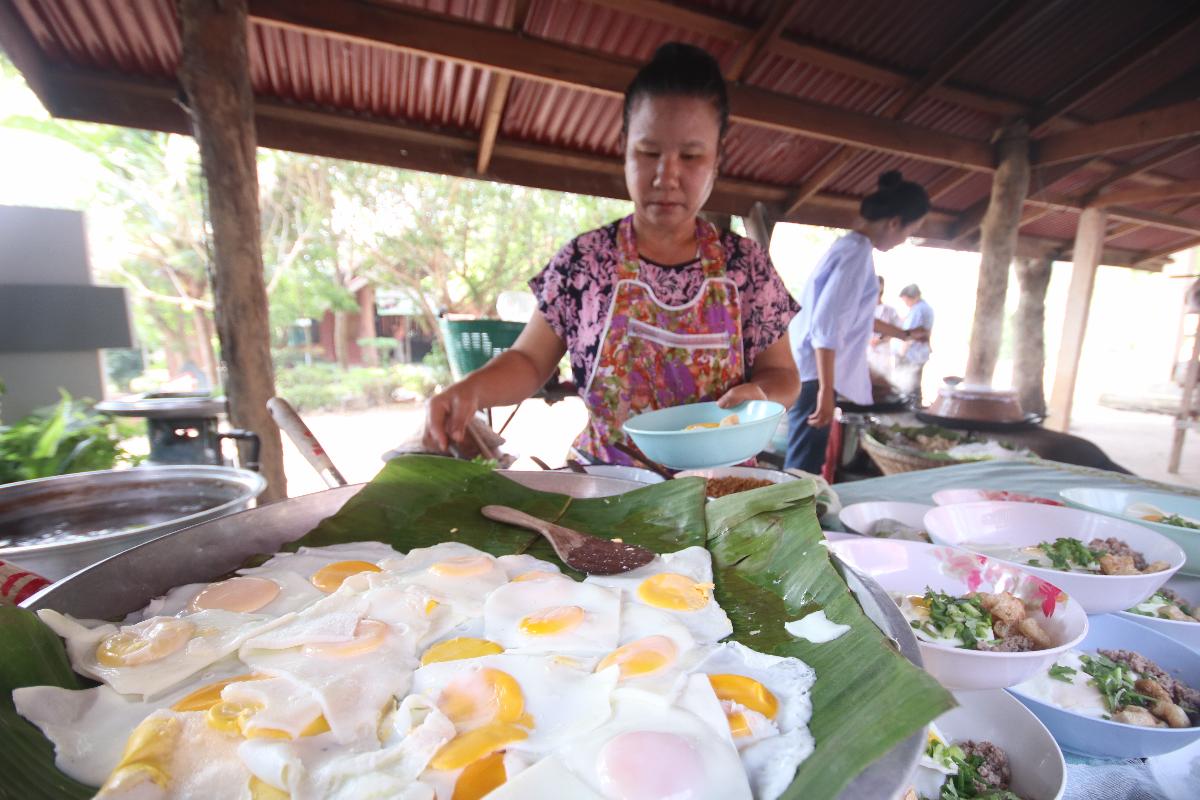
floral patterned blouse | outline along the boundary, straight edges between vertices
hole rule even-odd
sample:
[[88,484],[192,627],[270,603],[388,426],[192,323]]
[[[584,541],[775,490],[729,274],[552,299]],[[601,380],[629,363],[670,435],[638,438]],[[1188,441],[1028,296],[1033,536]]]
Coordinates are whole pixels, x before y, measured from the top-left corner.
[[[617,221],[579,236],[562,248],[529,284],[538,301],[538,309],[567,347],[575,383],[583,391],[597,357],[621,259],[617,241]],[[799,309],[774,268],[767,253],[754,241],[725,230],[720,237],[726,260],[726,274],[737,285],[742,314],[745,361],[749,375],[758,354],[780,339],[787,332],[788,324]],[[705,277],[699,258],[681,265],[669,266],[642,259],[638,277],[649,285],[660,303],[679,306],[695,297]]]

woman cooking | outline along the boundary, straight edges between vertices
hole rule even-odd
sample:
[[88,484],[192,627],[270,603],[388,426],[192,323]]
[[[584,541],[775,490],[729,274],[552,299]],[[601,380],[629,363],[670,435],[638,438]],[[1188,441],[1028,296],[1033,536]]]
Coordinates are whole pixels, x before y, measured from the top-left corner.
[[803,311],[791,322],[790,331],[801,382],[800,398],[789,411],[789,441],[785,466],[819,474],[824,464],[826,447],[835,407],[835,392],[862,406],[873,403],[866,348],[872,331],[904,340],[928,335],[926,330],[905,330],[874,317],[880,291],[873,261],[873,249],[885,252],[904,242],[920,225],[931,206],[927,193],[920,185],[904,180],[900,172],[892,171],[880,176],[877,191],[862,200],[859,226],[835,242],[810,275],[802,295]]
[[622,137],[626,182],[635,210],[631,216],[582,235],[566,245],[530,283],[539,307],[512,348],[429,401],[425,445],[442,450],[462,439],[467,423],[480,408],[514,404],[536,393],[568,352],[573,374],[589,413],[588,425],[575,441],[574,450],[591,462],[633,464],[631,457],[615,446],[626,441],[620,426],[630,417],[646,410],[712,400],[727,408],[748,400],[770,399],[790,406],[800,389],[786,328],[798,309],[763,250],[752,241],[718,229],[698,216],[713,188],[728,118],[727,92],[717,62],[703,50],[684,44],[665,44],[635,77],[625,93]]

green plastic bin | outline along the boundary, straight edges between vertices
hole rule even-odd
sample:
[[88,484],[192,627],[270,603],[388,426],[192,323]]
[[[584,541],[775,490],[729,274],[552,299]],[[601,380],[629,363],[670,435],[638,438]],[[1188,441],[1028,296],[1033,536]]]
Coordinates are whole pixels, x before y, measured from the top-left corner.
[[440,323],[447,347],[447,356],[452,374],[456,381],[486,364],[495,356],[510,348],[524,328],[524,323],[489,319],[465,320],[453,320],[441,319]]

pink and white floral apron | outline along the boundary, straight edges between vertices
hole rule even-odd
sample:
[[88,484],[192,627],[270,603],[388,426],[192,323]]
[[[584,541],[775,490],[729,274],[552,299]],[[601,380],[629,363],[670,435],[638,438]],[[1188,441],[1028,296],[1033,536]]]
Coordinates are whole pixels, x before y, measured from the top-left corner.
[[736,284],[726,276],[724,253],[716,227],[698,218],[695,230],[705,279],[695,297],[680,306],[669,306],[658,301],[649,285],[639,279],[640,263],[631,216],[618,225],[618,245],[622,259],[597,358],[583,396],[589,411],[589,424],[575,441],[574,448],[591,460],[614,464],[633,464],[632,459],[611,444],[627,440],[621,426],[628,418],[645,411],[691,403],[716,400],[729,389],[743,382],[745,370],[740,306]]

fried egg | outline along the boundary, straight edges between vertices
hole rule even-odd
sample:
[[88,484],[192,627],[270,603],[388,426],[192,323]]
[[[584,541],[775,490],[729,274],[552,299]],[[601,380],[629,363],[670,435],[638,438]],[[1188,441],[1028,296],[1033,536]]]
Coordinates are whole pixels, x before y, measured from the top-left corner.
[[216,610],[201,611],[184,618],[152,617],[132,625],[119,626],[103,623],[90,628],[67,616],[51,610],[38,611],[39,618],[64,639],[73,668],[78,672],[107,684],[121,694],[149,698],[162,694],[211,664],[236,651],[243,642],[281,623],[269,617]]
[[629,800],[658,800],[662,798],[689,798],[693,800],[750,800],[751,790],[737,752],[727,739],[714,734],[709,724],[689,711],[676,707],[646,702],[642,692],[619,689],[613,692],[613,716],[608,722],[575,740],[557,753],[567,768],[599,796]]
[[[508,749],[531,754],[542,754],[602,723],[610,714],[609,698],[617,680],[615,669],[593,674],[587,665],[577,666],[569,658],[535,655],[500,654],[431,664],[418,669],[413,677],[413,692],[429,697],[454,724],[460,735],[490,726],[508,725],[523,728],[523,736],[507,745]],[[480,751],[468,754],[472,762],[490,753]]]
[[807,726],[812,714],[811,689],[817,678],[812,668],[798,659],[761,654],[734,641],[716,646],[695,668],[696,673],[706,674],[726,716],[729,728],[756,797],[771,800],[781,794],[791,782],[800,763],[812,753],[815,745]]
[[[566,798],[573,800],[603,800],[602,796],[594,791],[590,786],[568,769],[561,758],[552,754],[538,761],[515,775],[506,775],[506,780],[486,796],[488,800],[562,800]],[[444,794],[439,791],[438,800],[475,800],[475,797]]]
[[237,757],[237,740],[211,728],[200,712],[184,713],[160,710],[143,720],[129,736],[117,766],[105,781],[96,796],[97,800],[166,800],[215,797],[250,800],[252,775]]
[[362,798],[398,798],[402,800],[426,800],[433,797],[432,787],[417,780],[430,760],[454,735],[454,725],[423,696],[413,694],[386,715],[379,726],[380,732],[360,740],[351,748],[330,747],[327,735],[292,741],[251,739],[240,744],[237,755],[257,779],[294,800],[358,800]]
[[402,558],[385,560],[382,565],[386,573],[377,580],[377,585],[414,585],[425,589],[442,608],[440,614],[454,624],[481,615],[485,598],[494,590],[508,581],[508,576],[495,557],[474,548],[455,542],[445,542],[426,548],[414,549]]
[[619,589],[625,600],[666,612],[688,629],[697,641],[712,643],[732,634],[732,624],[713,596],[711,554],[704,547],[691,547],[680,551],[659,556],[646,565],[620,575],[604,576],[589,575],[584,582]]
[[561,571],[557,565],[526,554],[499,556],[497,562],[505,572],[510,580],[527,580],[553,576],[562,576]]
[[483,609],[485,638],[510,649],[536,653],[587,654],[605,654],[616,648],[619,639],[620,599],[618,592],[604,587],[577,582],[568,578],[555,578],[512,582],[497,589],[488,596]]
[[279,569],[250,576],[236,576],[226,580],[203,584],[189,584],[172,589],[165,595],[150,602],[146,608],[131,615],[127,622],[137,622],[153,616],[179,616],[214,609],[245,613],[254,613],[277,617],[294,611],[298,611],[325,596],[324,592],[316,588],[306,577],[286,570]]
[[260,566],[238,570],[238,575],[257,576],[269,576],[274,572],[280,570],[295,573],[309,581],[321,570],[337,563],[366,563],[378,569],[380,562],[401,557],[400,552],[382,542],[358,542],[319,547],[301,547],[294,553],[277,553]]

